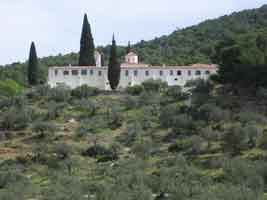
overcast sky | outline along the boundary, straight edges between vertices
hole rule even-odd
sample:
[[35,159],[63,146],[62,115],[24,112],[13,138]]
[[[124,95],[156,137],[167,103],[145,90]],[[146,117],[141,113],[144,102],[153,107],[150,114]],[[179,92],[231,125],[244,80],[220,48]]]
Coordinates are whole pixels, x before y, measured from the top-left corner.
[[110,42],[113,31],[119,44],[126,44],[129,39],[133,43],[143,39],[146,40],[152,39],[172,32],[176,29],[194,25],[206,19],[211,19],[240,10],[260,7],[264,4],[267,4],[267,0],[0,0],[0,20],[1,24],[0,41],[0,64],[6,64],[19,61],[25,61],[28,57],[29,48],[31,40],[36,42],[38,57],[54,55],[61,53],[78,52],[83,15],[87,12],[92,29],[96,45],[104,45]]

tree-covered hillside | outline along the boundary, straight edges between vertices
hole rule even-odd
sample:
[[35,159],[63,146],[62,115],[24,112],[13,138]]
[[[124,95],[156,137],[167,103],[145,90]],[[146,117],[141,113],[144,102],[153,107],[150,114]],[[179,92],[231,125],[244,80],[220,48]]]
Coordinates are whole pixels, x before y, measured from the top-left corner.
[[[169,64],[173,65],[180,64],[178,65],[197,63],[212,63],[212,58],[215,52],[215,47],[217,43],[229,37],[236,38],[244,34],[253,34],[263,29],[267,26],[267,4],[258,9],[248,10],[221,17],[217,19],[206,21],[198,25],[183,29],[174,31],[173,33],[167,36],[163,36],[150,41],[142,41],[134,45],[133,48],[140,56],[140,61],[151,64]],[[66,55],[61,55],[47,57],[40,59],[40,65],[42,72],[44,82],[47,75],[47,67],[56,65],[59,66],[72,64],[73,65],[77,65],[79,57],[77,53],[71,53]],[[25,63],[16,63],[14,64],[8,65],[0,71],[0,79],[5,78],[13,79],[21,83],[26,82],[22,72],[26,65]],[[105,47],[98,47],[98,50],[101,51],[104,56],[105,65],[107,65],[110,48],[110,45]],[[118,56],[122,59],[126,52],[126,47],[121,46],[117,48]],[[257,50],[254,53],[257,58]]]
[[223,40],[227,37],[237,37],[238,35],[250,33],[257,31],[267,26],[267,5],[266,5],[258,9],[248,10],[242,12],[234,13],[229,16],[224,16],[218,19],[206,21],[196,26],[194,26],[181,30],[177,30],[168,36],[164,36],[147,42],[143,41],[135,45],[135,47],[140,56],[143,61],[154,64],[177,64],[206,63],[211,62],[211,55],[213,55],[215,46],[218,41]]

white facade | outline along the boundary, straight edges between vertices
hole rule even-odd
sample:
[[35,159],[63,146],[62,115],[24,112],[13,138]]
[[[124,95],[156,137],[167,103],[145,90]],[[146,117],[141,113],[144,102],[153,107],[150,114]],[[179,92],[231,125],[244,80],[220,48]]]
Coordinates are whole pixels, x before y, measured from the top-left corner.
[[[213,74],[217,73],[217,65],[209,65],[197,64],[190,66],[151,66],[135,63],[137,54],[128,54],[125,59],[128,62],[130,58],[130,63],[123,63],[121,66],[121,71],[120,82],[118,88],[121,89],[128,87],[126,86],[140,85],[145,81],[151,79],[159,79],[168,83],[169,86],[176,85],[183,86],[187,83],[185,82],[196,79],[207,79]],[[73,89],[85,84],[89,86],[96,87],[103,90],[110,90],[109,82],[107,76],[108,71],[108,67],[90,66],[66,66],[64,67],[50,67],[48,75],[48,83],[51,87],[55,87],[59,85],[66,85]],[[101,63],[101,56],[100,61]],[[138,63],[138,56],[137,61]]]
[[132,64],[138,64],[138,55],[132,52],[128,53],[125,57],[125,63]]

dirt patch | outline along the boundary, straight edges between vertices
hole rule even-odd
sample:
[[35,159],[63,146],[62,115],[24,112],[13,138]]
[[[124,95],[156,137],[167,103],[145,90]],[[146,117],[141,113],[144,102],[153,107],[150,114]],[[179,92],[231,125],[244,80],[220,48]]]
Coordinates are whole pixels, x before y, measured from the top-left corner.
[[9,148],[0,148],[0,156],[5,155],[13,155],[18,153],[15,149]]

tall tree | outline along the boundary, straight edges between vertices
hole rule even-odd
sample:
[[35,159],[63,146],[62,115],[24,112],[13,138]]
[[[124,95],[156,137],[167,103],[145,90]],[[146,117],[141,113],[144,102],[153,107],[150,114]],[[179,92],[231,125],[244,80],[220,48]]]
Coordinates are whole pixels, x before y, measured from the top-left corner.
[[109,64],[108,69],[108,77],[110,85],[112,90],[116,90],[117,87],[119,83],[120,79],[120,74],[121,70],[120,65],[118,61],[117,54],[117,48],[115,39],[113,34],[112,44],[110,52]]
[[128,45],[126,50],[127,54],[131,52],[131,45],[129,40]]
[[95,50],[94,41],[92,36],[91,29],[90,25],[88,21],[87,15],[85,14],[84,16],[82,32],[80,44],[80,50],[79,65],[82,66],[94,66],[96,65],[95,56]]
[[33,86],[38,84],[39,82],[39,77],[38,60],[36,50],[34,42],[31,43],[29,59],[28,64],[28,81],[30,85],[34,85]]

